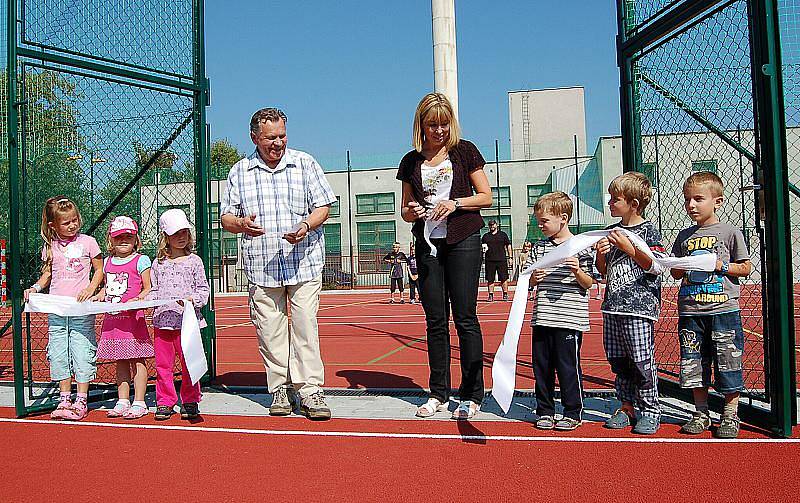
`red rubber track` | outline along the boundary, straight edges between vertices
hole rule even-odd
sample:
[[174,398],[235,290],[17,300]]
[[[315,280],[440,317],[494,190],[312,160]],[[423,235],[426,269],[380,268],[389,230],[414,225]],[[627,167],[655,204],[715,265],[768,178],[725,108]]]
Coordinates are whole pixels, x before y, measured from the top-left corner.
[[[458,423],[451,421],[396,421],[338,420],[316,424],[300,418],[208,416],[194,426],[204,431],[184,431],[106,427],[82,423],[0,423],[4,447],[0,451],[3,481],[0,485],[0,501],[52,502],[66,500],[132,502],[177,498],[181,501],[247,502],[252,501],[431,501],[530,501],[546,497],[548,501],[783,501],[795,501],[800,485],[790,468],[800,463],[800,449],[796,443],[653,443],[554,441],[541,437],[630,437],[629,433],[608,432],[591,423],[569,434],[540,433],[523,423]],[[449,434],[467,437],[425,439],[259,434],[250,431],[210,432],[204,429],[235,428],[242,430],[302,430],[310,432],[351,432]],[[538,437],[534,440],[513,441],[490,438],[499,435]],[[675,436],[676,425],[664,425],[659,436]],[[86,421],[112,423],[95,410]],[[186,421],[171,419],[166,426],[188,426]],[[743,431],[742,438],[763,438],[759,433]],[[0,409],[0,418],[13,417],[12,409]],[[131,426],[158,424],[149,417]]]

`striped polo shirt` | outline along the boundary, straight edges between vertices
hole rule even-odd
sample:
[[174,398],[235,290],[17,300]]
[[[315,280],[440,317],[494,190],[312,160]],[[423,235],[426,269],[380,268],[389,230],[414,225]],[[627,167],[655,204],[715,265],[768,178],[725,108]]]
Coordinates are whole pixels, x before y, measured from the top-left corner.
[[[589,331],[588,291],[581,287],[570,270],[569,266],[563,264],[558,266],[546,269],[547,274],[537,286],[534,306],[532,314],[532,325],[556,327],[585,332]],[[530,260],[535,261],[556,248],[556,244],[550,239],[537,241],[532,247]],[[591,276],[593,265],[593,254],[587,249],[582,251],[577,255],[581,269]]]

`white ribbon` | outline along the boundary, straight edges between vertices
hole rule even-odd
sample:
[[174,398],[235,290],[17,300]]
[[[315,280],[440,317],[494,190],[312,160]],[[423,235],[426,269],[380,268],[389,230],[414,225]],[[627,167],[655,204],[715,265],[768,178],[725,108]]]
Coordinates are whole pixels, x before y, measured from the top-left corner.
[[644,253],[662,270],[672,268],[710,272],[715,270],[717,258],[715,254],[707,254],[683,257],[670,257],[652,251],[645,241],[638,235],[626,229],[618,228],[592,231],[573,236],[540,259],[526,267],[519,275],[508,320],[503,339],[495,355],[492,367],[492,395],[505,413],[508,413],[514,393],[516,374],[516,362],[519,339],[528,299],[527,292],[532,272],[536,269],[544,269],[560,265],[568,258],[590,247],[613,231],[619,231],[625,233],[635,247]]
[[188,302],[184,302],[184,311],[182,320],[181,335],[181,345],[188,373],[189,373],[192,385],[196,384],[200,379],[208,370],[208,366],[202,342],[199,325],[194,306]]
[[[65,317],[72,317],[83,316],[151,308],[172,303],[179,299],[152,300],[121,303],[99,302],[88,301],[78,302],[74,297],[35,293],[31,293],[25,307],[25,312],[35,312],[52,314]],[[208,368],[202,343],[199,324],[193,304],[185,302],[181,330],[181,343],[185,362],[193,384],[196,384]]]

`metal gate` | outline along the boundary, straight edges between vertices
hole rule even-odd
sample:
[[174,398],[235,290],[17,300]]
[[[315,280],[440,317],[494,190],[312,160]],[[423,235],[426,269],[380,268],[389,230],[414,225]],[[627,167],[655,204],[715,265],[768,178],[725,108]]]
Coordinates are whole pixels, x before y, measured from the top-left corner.
[[[204,63],[203,0],[135,0],[121,3],[113,0],[56,2],[40,0],[7,0],[2,7],[6,15],[4,64],[7,86],[2,104],[7,145],[4,149],[3,175],[7,186],[2,188],[0,236],[9,240],[9,284],[12,312],[3,331],[13,328],[13,360],[17,415],[53,408],[54,387],[50,380],[46,349],[48,337],[46,316],[22,313],[22,290],[37,279],[41,269],[39,228],[44,200],[62,193],[76,202],[84,218],[83,232],[94,236],[103,248],[110,219],[122,213],[137,219],[144,244],[142,253],[154,257],[158,239],[158,217],[166,208],[182,208],[195,223],[198,254],[204,259],[209,275],[207,158],[208,134],[205,118],[208,95]],[[202,335],[213,376],[214,321],[211,309],[205,311],[209,326]],[[97,383],[115,383],[113,364],[99,363]]]
[[[714,170],[725,182],[725,200],[719,218],[742,229],[751,252],[754,272],[742,282],[741,312],[745,336],[744,376],[745,388],[739,411],[744,420],[788,436],[796,420],[794,287],[800,272],[792,267],[792,243],[798,240],[800,228],[790,223],[790,208],[797,209],[797,190],[789,181],[798,177],[800,155],[787,156],[787,136],[800,147],[800,129],[797,124],[798,94],[783,87],[782,74],[796,74],[795,63],[781,64],[780,36],[797,39],[795,20],[800,14],[800,7],[789,1],[757,0],[618,0],[618,55],[620,68],[623,157],[625,169],[644,172],[652,179],[656,193],[646,215],[661,228],[665,244],[673,242],[679,230],[691,224],[683,209],[682,183],[692,171]],[[656,324],[657,358],[663,391],[668,394],[687,396],[676,384],[680,360],[677,332],[676,283],[670,277],[664,284],[662,319]],[[796,43],[791,45],[794,59],[800,56]],[[784,114],[795,120],[787,129]]]

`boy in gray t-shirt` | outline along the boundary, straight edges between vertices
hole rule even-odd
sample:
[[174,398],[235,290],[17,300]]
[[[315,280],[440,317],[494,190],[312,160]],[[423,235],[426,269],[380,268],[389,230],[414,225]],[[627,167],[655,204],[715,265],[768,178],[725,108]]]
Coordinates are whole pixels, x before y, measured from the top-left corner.
[[681,432],[698,435],[711,426],[708,404],[708,393],[713,365],[716,389],[725,396],[725,406],[716,435],[721,438],[737,438],[739,429],[739,420],[737,413],[739,394],[743,386],[742,363],[744,341],[738,301],[740,291],[739,278],[749,276],[751,265],[744,237],[739,229],[720,221],[716,214],[723,201],[723,183],[717,175],[709,172],[698,172],[691,175],[684,184],[683,190],[686,210],[695,225],[681,231],[678,235],[672,249],[673,256],[685,256],[712,253],[717,255],[716,269],[712,273],[671,269],[671,277],[682,280],[678,295],[679,333],[681,353],[680,381],[682,387],[693,389],[696,411],[690,421],[683,425]]

